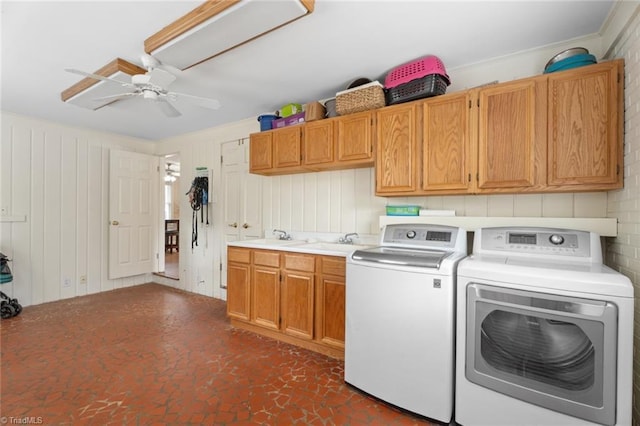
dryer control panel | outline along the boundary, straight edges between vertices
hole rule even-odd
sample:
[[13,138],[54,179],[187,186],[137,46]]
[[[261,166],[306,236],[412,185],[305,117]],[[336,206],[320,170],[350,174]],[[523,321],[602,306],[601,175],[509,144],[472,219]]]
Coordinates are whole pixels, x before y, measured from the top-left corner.
[[576,258],[588,258],[592,261],[601,263],[601,249],[599,235],[584,231],[548,228],[528,227],[498,227],[496,228],[483,228],[477,231],[474,240],[474,253],[495,253],[513,255],[517,253],[540,256],[564,256]]

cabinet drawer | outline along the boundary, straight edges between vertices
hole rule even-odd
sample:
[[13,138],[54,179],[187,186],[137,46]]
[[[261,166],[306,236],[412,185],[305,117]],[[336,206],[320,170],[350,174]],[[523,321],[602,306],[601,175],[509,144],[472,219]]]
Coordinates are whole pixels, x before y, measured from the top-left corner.
[[314,256],[302,255],[284,254],[284,268],[288,270],[292,270],[310,272],[315,272],[315,260]]
[[229,262],[246,263],[250,263],[250,249],[237,248],[233,247],[228,247],[228,251],[227,256]]
[[257,265],[276,267],[280,267],[280,254],[277,252],[254,250],[254,264]]
[[346,270],[345,259],[340,257],[332,257],[322,256],[322,274],[335,276],[344,277]]

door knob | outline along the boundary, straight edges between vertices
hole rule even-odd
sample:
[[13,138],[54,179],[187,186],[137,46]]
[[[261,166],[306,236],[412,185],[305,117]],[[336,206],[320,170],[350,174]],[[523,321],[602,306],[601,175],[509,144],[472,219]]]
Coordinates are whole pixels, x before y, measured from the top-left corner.
[[241,226],[245,229],[249,228],[249,224],[245,223]]
[[228,224],[229,227],[237,228],[238,226],[237,222],[235,222],[231,224]]
[[115,226],[119,225],[119,221],[115,220],[110,223]]

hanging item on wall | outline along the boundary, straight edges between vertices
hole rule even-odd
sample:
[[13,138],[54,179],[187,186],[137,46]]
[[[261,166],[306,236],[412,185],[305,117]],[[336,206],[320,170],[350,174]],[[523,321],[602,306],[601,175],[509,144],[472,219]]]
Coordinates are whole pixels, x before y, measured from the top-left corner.
[[195,177],[189,190],[187,193],[192,210],[192,249],[198,245],[197,213],[200,211],[200,219],[201,223],[205,223],[205,209],[206,211],[206,225],[209,226],[209,217],[208,206],[210,194],[209,193],[209,170],[205,167],[197,167],[196,170]]

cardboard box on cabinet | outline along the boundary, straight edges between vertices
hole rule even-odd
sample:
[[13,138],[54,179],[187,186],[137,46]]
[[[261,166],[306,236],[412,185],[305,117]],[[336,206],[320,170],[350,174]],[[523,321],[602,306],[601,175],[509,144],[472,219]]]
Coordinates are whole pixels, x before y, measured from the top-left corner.
[[311,102],[304,105],[305,118],[305,122],[313,121],[318,120],[325,118],[326,111],[324,106],[319,102]]

